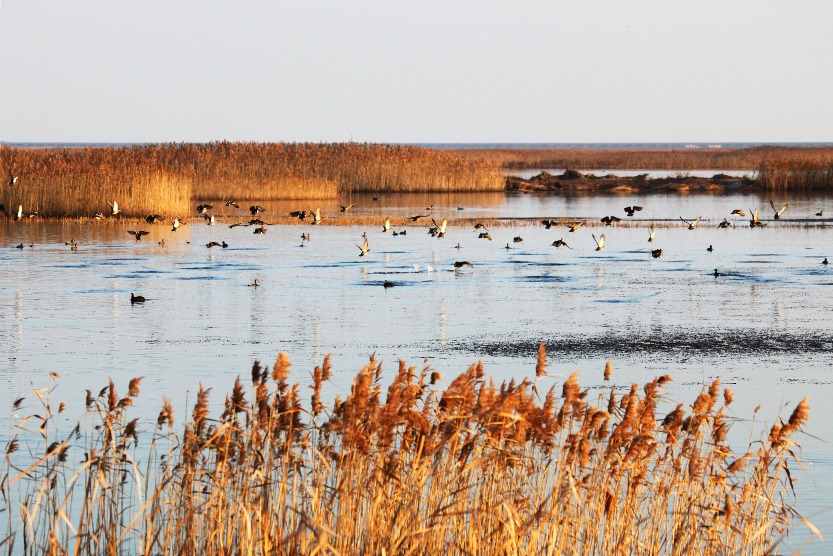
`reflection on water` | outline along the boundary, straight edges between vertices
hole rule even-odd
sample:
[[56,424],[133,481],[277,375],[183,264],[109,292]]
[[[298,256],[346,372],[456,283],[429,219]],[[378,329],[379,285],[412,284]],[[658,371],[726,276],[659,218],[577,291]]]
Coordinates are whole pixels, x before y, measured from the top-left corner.
[[[353,375],[374,351],[391,371],[400,357],[415,365],[425,356],[446,377],[453,377],[482,356],[487,372],[499,380],[533,376],[538,342],[547,343],[554,373],[581,371],[582,384],[597,390],[606,358],[613,359],[615,387],[622,388],[670,372],[677,382],[667,390],[669,401],[692,401],[701,387],[719,375],[735,392],[736,435],[746,441],[754,406],[762,404],[754,434],[759,434],[783,405],[794,406],[805,394],[811,398],[810,436],[801,441],[810,477],[798,483],[800,510],[829,537],[833,535],[833,507],[825,495],[833,489],[833,405],[825,402],[833,393],[829,357],[833,344],[833,270],[820,262],[833,254],[829,222],[813,213],[833,214],[833,203],[827,198],[792,199],[784,220],[754,231],[746,225],[720,231],[715,225],[735,208],[768,207],[768,200],[753,196],[672,195],[604,197],[563,197],[491,194],[448,196],[386,196],[378,201],[359,196],[354,211],[380,216],[379,226],[270,226],[266,235],[254,235],[248,227],[206,226],[196,219],[175,234],[164,224],[142,226],[152,233],[137,243],[119,222],[0,222],[0,359],[3,365],[0,407],[44,384],[48,370],[62,375],[55,395],[70,405],[65,415],[79,415],[86,388],[99,390],[111,376],[122,389],[133,376],[146,376],[134,414],[154,418],[164,393],[184,416],[200,383],[213,388],[212,401],[218,405],[238,374],[246,375],[254,358],[271,365],[280,350],[290,353],[294,378],[304,384],[326,353],[333,352],[334,379],[326,398],[348,393]],[[564,226],[546,230],[536,220],[561,216],[597,218],[631,204],[644,205],[635,227],[583,228],[570,234]],[[472,226],[454,226],[456,218],[530,219],[527,223],[490,229],[494,241],[480,240]],[[434,216],[450,219],[446,238],[431,238],[424,225],[400,220],[432,206]],[[680,225],[658,229],[654,244],[646,241],[649,222],[678,220],[680,216],[704,218],[693,232]],[[389,214],[408,235],[381,233],[381,220]],[[277,210],[298,210],[305,203],[266,205],[265,220]],[[371,252],[361,259],[355,246],[366,231]],[[597,253],[590,233],[606,234],[605,250]],[[336,203],[321,204],[325,217],[340,218]],[[147,296],[145,304],[130,305],[130,292]],[[453,261],[469,260],[475,267],[453,271]],[[573,249],[552,247],[553,240],[563,237]],[[803,553],[824,553],[827,546],[816,543]],[[229,248],[205,248],[209,241],[227,241]],[[651,248],[663,248],[662,258],[651,259]],[[300,248],[300,233],[309,231],[311,238]],[[64,244],[72,238],[80,245],[75,252]],[[808,537],[798,530],[793,545]],[[23,410],[36,411],[30,399]],[[247,287],[257,277],[261,287]]]

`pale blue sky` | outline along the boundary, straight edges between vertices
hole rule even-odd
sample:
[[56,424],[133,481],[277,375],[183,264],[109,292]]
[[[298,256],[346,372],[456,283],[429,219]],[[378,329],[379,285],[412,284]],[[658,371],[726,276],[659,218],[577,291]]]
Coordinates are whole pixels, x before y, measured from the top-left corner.
[[144,0],[140,2],[89,0],[0,0],[0,141],[146,142],[219,140],[425,142],[628,142],[833,141],[833,2],[620,1],[421,2]]

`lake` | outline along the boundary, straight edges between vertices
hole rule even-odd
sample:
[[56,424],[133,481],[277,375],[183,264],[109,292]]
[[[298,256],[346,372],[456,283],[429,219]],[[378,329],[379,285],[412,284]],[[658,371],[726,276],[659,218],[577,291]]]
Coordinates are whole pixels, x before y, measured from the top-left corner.
[[[97,392],[112,378],[122,393],[131,377],[143,375],[142,393],[131,413],[155,420],[164,394],[173,402],[180,425],[194,401],[199,383],[212,388],[212,401],[217,408],[238,374],[248,378],[253,359],[271,365],[281,350],[290,355],[294,380],[309,385],[311,370],[331,352],[334,376],[324,400],[348,393],[354,375],[374,352],[392,375],[400,358],[420,367],[424,359],[443,375],[445,383],[482,357],[487,374],[499,381],[534,376],[538,342],[547,344],[551,371],[567,376],[576,370],[592,397],[610,387],[601,383],[606,359],[612,359],[614,387],[623,391],[667,372],[675,381],[664,389],[667,403],[690,402],[717,376],[735,392],[733,434],[741,443],[766,433],[779,412],[784,419],[802,398],[808,395],[812,413],[806,435],[799,435],[807,473],[794,469],[799,510],[829,538],[833,536],[833,422],[831,360],[833,345],[833,266],[821,262],[833,256],[833,200],[822,196],[774,200],[791,204],[780,221],[774,221],[768,198],[747,194],[590,195],[558,196],[488,194],[355,196],[352,210],[342,217],[335,202],[320,203],[326,224],[352,215],[379,221],[372,225],[272,225],[260,236],[250,227],[227,228],[233,222],[249,220],[248,211],[215,206],[221,222],[209,227],[196,217],[174,234],[168,224],[106,222],[2,221],[0,229],[0,407],[9,408],[0,425],[6,432],[14,398],[27,396],[19,415],[38,411],[31,390],[47,384],[49,371],[60,374],[52,399],[66,402],[65,432],[81,417],[85,388]],[[584,226],[572,234],[562,225],[546,230],[539,220],[560,217],[597,220],[608,213],[624,218],[619,226]],[[787,547],[809,554],[829,553],[829,541],[809,543],[807,530],[798,522]],[[446,238],[430,237],[425,222],[411,223],[405,217],[426,213],[450,221]],[[316,206],[314,202],[266,202],[263,217]],[[747,218],[729,216],[732,210],[758,208],[768,227],[750,229]],[[481,219],[504,224],[489,228],[493,240],[479,239],[472,223]],[[138,243],[126,230],[143,228],[151,233]],[[388,215],[401,236],[381,232]],[[623,206],[643,205],[633,218],[625,217]],[[599,252],[591,235],[606,235],[605,248]],[[370,252],[359,258],[363,232],[367,234]],[[130,305],[130,293],[146,296],[146,303]],[[737,224],[733,229],[716,229],[723,217]],[[209,241],[227,241],[228,248],[206,248]],[[679,220],[703,219],[693,231]],[[453,269],[454,261],[471,261],[473,268]],[[654,243],[647,243],[650,224],[657,226]],[[659,247],[664,254],[655,260],[649,252]],[[551,246],[563,238],[571,248]],[[75,252],[65,243],[72,239],[79,245]]]

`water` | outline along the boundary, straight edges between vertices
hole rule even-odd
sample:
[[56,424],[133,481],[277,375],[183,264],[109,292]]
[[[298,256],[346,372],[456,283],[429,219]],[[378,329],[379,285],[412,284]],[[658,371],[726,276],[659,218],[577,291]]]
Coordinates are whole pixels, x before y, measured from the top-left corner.
[[[377,224],[345,226],[275,225],[264,235],[254,235],[251,227],[227,228],[245,212],[216,207],[224,222],[210,228],[196,218],[174,235],[168,225],[25,221],[0,223],[0,407],[10,408],[15,397],[28,396],[18,414],[38,413],[32,389],[46,384],[48,371],[60,374],[52,399],[67,402],[63,426],[67,432],[81,414],[85,388],[98,392],[111,377],[123,394],[131,377],[143,375],[142,393],[131,413],[155,419],[163,394],[172,400],[181,424],[200,384],[214,388],[211,400],[218,406],[238,374],[246,378],[254,358],[270,365],[281,350],[290,354],[294,379],[308,385],[310,371],[330,352],[335,376],[324,399],[348,393],[353,376],[374,351],[390,372],[401,358],[420,366],[424,358],[448,380],[481,358],[495,380],[534,376],[538,342],[546,342],[554,374],[579,371],[582,385],[600,392],[605,359],[612,359],[615,385],[621,390],[669,372],[676,380],[665,392],[670,401],[692,402],[702,387],[718,377],[734,390],[734,436],[744,441],[766,432],[780,409],[784,419],[803,396],[810,397],[811,419],[806,435],[799,436],[807,473],[796,470],[799,510],[829,538],[833,535],[833,425],[830,356],[833,340],[833,266],[822,266],[823,257],[833,257],[831,222],[833,199],[814,197],[792,199],[781,221],[754,231],[739,217],[737,229],[719,230],[715,225],[736,208],[759,207],[763,218],[772,218],[767,199],[745,194],[722,196],[695,194],[562,197],[494,194],[478,195],[390,195],[352,198],[358,204],[343,217],[334,202],[321,204],[325,221],[369,217]],[[621,216],[629,226],[543,229],[538,220],[561,217],[597,219],[606,213]],[[404,217],[428,213],[451,222],[445,239],[431,238],[424,222],[404,224]],[[807,544],[808,534],[798,521],[790,546],[809,554],[829,552],[829,543]],[[481,218],[505,222],[490,229],[493,241],[479,239],[471,224]],[[261,203],[271,215],[310,207],[308,202]],[[139,243],[125,232],[136,227],[152,232]],[[389,216],[400,237],[380,231],[384,217]],[[679,217],[704,219],[695,231],[682,226]],[[591,234],[607,236],[604,251],[596,252]],[[368,235],[370,254],[358,257],[363,231]],[[637,204],[645,209],[627,219],[621,207]],[[453,261],[469,260],[475,268],[452,271]],[[655,243],[647,243],[648,225],[658,225]],[[145,304],[130,305],[130,292],[147,297]],[[229,248],[205,248],[207,242],[226,240]],[[573,249],[550,246],[562,237]],[[651,259],[651,248],[663,248],[662,258]],[[80,245],[75,252],[64,243],[72,238]],[[8,430],[8,416],[3,415],[0,430]],[[301,248],[301,233],[312,234]],[[257,277],[262,287],[247,287]]]

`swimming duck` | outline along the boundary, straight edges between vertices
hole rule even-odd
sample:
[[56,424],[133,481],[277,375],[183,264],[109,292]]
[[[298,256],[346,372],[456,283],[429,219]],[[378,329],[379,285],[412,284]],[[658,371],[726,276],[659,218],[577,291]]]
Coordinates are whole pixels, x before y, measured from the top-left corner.
[[713,252],[713,247],[714,246],[710,245],[709,246],[707,249],[708,252]]
[[395,286],[396,285],[392,282],[387,280],[384,280],[383,283],[383,287],[386,288],[390,288]]
[[146,300],[146,298],[142,296],[137,296],[132,293],[131,294],[131,304],[140,303],[144,303]]
[[256,228],[253,233],[256,234],[265,234],[266,232],[266,228],[265,226],[261,226],[257,228]]
[[827,265],[829,264],[828,262],[828,258],[827,260],[826,256],[822,262],[823,265]]
[[718,277],[723,275],[717,271],[719,270],[715,268],[713,274],[714,277]]
[[516,243],[523,243],[524,240],[523,239],[521,236],[517,236],[513,238],[513,242]]
[[653,258],[660,258],[663,254],[663,250],[661,249],[655,249],[651,251],[651,254]]
[[253,283],[247,284],[248,287],[259,287],[259,283],[258,278],[255,278]]

